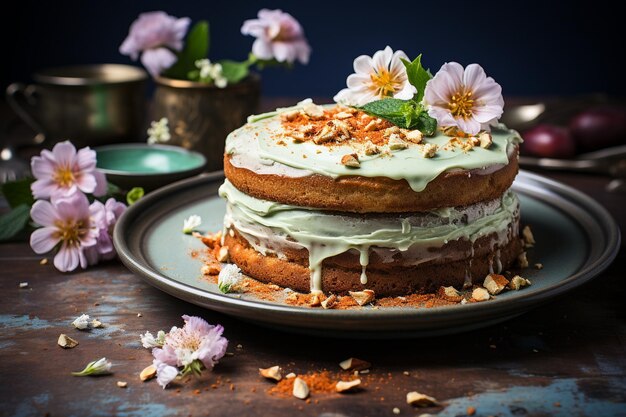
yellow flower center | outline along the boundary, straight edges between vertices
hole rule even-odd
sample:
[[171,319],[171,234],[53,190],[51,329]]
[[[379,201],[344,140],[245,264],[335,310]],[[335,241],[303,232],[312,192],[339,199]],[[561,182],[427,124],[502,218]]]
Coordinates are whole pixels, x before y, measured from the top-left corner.
[[472,110],[475,101],[472,97],[473,91],[468,91],[462,90],[454,94],[453,94],[448,105],[451,112],[454,117],[461,117],[466,120],[472,116]]
[[74,245],[78,246],[80,242],[80,237],[84,235],[87,231],[83,227],[84,225],[82,219],[75,222],[71,220],[65,221],[58,220],[54,223],[57,228],[56,237],[60,238],[60,240],[64,241],[69,245]]
[[377,72],[371,74],[370,78],[377,92],[377,96],[391,96],[395,91],[399,90],[401,86],[401,82],[395,77],[387,70],[383,68],[379,68]]
[[73,173],[69,167],[59,167],[54,174],[53,179],[56,183],[63,187],[69,187],[74,183],[75,179]]

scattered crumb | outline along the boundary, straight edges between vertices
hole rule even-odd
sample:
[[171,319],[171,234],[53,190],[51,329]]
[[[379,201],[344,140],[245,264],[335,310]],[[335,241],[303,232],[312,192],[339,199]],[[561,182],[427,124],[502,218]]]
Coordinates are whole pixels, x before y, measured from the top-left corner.
[[142,317],[142,314],[141,313],[137,313],[137,317]]
[[472,406],[468,406],[466,410],[466,414],[469,416],[473,416],[476,412],[476,408]]
[[22,282],[20,283],[19,284],[19,288],[26,288],[30,285],[29,284],[28,282]]
[[398,407],[394,407],[392,410],[393,414],[398,415],[400,414],[400,409]]
[[48,263],[48,259],[46,258],[44,258],[40,260],[39,264],[42,265],[47,265]]
[[120,388],[126,388],[128,384],[127,383],[126,381],[117,381],[116,385]]

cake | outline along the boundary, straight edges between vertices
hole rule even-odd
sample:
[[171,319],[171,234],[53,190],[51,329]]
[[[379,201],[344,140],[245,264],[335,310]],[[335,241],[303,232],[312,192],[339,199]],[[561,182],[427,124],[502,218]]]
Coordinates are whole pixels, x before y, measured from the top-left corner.
[[[451,125],[425,104],[414,100],[417,105],[412,105],[416,115],[437,121],[437,128],[416,128],[378,110],[376,106],[336,104],[320,106],[306,99],[295,106],[251,117],[246,124],[227,137],[224,158],[225,181],[218,192],[227,202],[222,245],[228,248],[229,259],[245,274],[257,280],[302,292],[321,291],[327,294],[341,294],[368,289],[378,296],[393,296],[437,291],[440,287],[468,288],[483,281],[488,273],[499,273],[514,263],[523,250],[519,234],[520,211],[518,198],[510,188],[518,171],[519,134],[491,120],[488,125],[481,121],[479,132],[468,132],[467,124]],[[399,99],[381,97],[384,105],[402,105]],[[428,83],[436,86],[437,76]]]

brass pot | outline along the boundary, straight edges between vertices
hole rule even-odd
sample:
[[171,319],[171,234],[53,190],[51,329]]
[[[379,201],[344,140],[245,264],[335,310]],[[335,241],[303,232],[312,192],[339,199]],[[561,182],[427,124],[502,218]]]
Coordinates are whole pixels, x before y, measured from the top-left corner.
[[248,116],[257,112],[260,98],[260,77],[256,74],[252,74],[239,83],[221,88],[203,83],[160,77],[155,77],[156,87],[153,104],[153,119],[158,120],[163,117],[168,118],[171,138],[168,144],[177,145],[200,152],[207,158],[207,170],[214,171],[223,169],[223,153],[226,136],[232,131],[244,124]]
[[69,139],[78,147],[136,141],[145,138],[145,112],[146,108],[145,91],[148,75],[141,69],[133,66],[113,64],[96,64],[44,69],[33,74],[35,84],[25,85],[18,83],[11,84],[6,91],[7,100],[17,114],[37,132],[36,142],[49,146],[58,141]]

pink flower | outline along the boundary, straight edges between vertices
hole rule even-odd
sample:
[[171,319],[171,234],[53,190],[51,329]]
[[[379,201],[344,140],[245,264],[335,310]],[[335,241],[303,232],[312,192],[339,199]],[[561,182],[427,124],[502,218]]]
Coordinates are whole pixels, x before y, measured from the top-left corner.
[[92,203],[89,208],[93,220],[99,231],[96,244],[85,249],[84,253],[90,266],[96,264],[101,260],[109,260],[114,258],[116,254],[111,238],[115,224],[121,215],[126,209],[126,205],[110,197],[104,204],[97,200]]
[[52,150],[43,150],[40,155],[32,158],[31,163],[32,172],[36,180],[30,187],[36,199],[60,198],[72,196],[78,192],[91,193],[97,196],[104,195],[106,191],[106,179],[103,173],[96,169],[96,152],[87,147],[81,149],[77,152],[73,144],[68,141],[56,143]]
[[437,120],[438,125],[444,127],[453,126],[470,135],[476,135],[482,130],[490,131],[490,125],[495,124],[502,114],[504,103],[501,86],[495,82],[493,78],[487,77],[482,67],[477,64],[469,64],[465,70],[459,63],[451,62],[443,65],[433,78],[426,83],[424,101],[427,106],[429,115]]
[[405,66],[400,59],[408,60],[407,54],[400,50],[394,52],[388,45],[384,50],[377,51],[372,57],[365,55],[358,56],[353,63],[355,73],[348,76],[347,81],[347,88],[341,90],[334,98],[336,102],[347,105],[356,106],[362,106],[370,102],[387,97],[392,97],[405,100],[411,99],[416,92],[416,88],[409,82]]
[[120,53],[129,56],[135,61],[142,52],[141,62],[152,76],[157,76],[165,69],[170,68],[178,59],[172,51],[180,51],[183,47],[183,41],[191,21],[188,17],[182,18],[173,17],[162,11],[154,11],[140,14],[138,18],[131,25],[129,33],[119,49]]
[[31,248],[38,254],[47,253],[60,243],[60,248],[54,259],[54,264],[57,269],[63,272],[72,271],[79,266],[86,268],[87,260],[84,254],[84,249],[96,244],[99,231],[91,216],[87,197],[79,192],[68,198],[54,199],[50,202],[42,200],[36,201],[31,210],[31,217],[33,221],[42,226],[31,234],[30,241]]
[[201,368],[212,369],[219,359],[224,356],[228,343],[227,339],[222,337],[223,327],[210,325],[204,320],[198,317],[183,315],[185,325],[181,328],[173,327],[167,335],[162,348],[154,348],[152,352],[154,359],[154,364],[157,368],[157,379],[164,388],[178,374],[172,375],[172,368],[184,367],[182,373],[199,372]]
[[279,62],[284,62],[293,63],[296,59],[303,64],[308,64],[311,49],[306,39],[302,28],[298,21],[289,14],[279,9],[275,10],[261,9],[258,13],[258,19],[252,19],[244,21],[241,30],[242,35],[250,35],[256,37],[252,48],[252,52],[258,59],[267,60],[275,59]]

